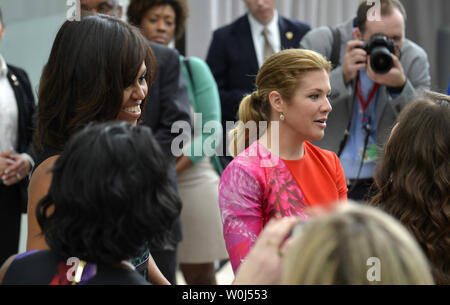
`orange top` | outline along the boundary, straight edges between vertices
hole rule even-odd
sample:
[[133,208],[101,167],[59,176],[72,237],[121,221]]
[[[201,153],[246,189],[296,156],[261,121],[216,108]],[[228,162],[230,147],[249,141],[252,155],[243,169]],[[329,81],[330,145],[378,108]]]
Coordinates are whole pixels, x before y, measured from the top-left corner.
[[307,203],[312,206],[322,205],[327,206],[339,200],[347,200],[347,187],[343,169],[337,156],[334,152],[324,150],[305,141],[304,146],[304,157],[297,160],[283,160],[287,167],[290,171],[303,194]]

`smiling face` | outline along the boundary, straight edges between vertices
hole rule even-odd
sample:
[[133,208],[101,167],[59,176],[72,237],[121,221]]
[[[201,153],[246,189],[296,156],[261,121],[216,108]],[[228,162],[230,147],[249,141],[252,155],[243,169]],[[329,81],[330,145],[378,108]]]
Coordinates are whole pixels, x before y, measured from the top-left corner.
[[129,87],[124,90],[122,106],[119,113],[117,117],[118,120],[121,120],[136,124],[141,115],[143,109],[141,105],[143,101],[146,97],[148,92],[148,85],[146,81],[147,69],[145,63],[142,63],[141,67],[138,74],[133,82]]
[[171,42],[174,38],[176,27],[176,19],[177,17],[175,11],[171,5],[159,5],[151,8],[146,12],[141,21],[140,27],[141,31],[145,38],[151,41],[162,44],[167,45]]
[[324,70],[314,70],[305,74],[300,81],[301,85],[296,90],[291,99],[287,101],[283,100],[280,109],[284,115],[285,119],[280,123],[285,126],[285,130],[295,136],[295,138],[301,141],[311,141],[323,139],[327,118],[332,109],[327,97],[331,90],[328,73]]

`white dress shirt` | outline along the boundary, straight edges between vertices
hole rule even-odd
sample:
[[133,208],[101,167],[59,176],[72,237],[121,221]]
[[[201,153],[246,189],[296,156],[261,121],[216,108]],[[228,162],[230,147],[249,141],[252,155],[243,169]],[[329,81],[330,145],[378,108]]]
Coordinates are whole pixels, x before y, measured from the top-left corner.
[[279,16],[278,15],[277,10],[274,11],[274,16],[270,22],[265,26],[261,24],[248,12],[248,17],[252,36],[256,54],[258,65],[260,68],[264,62],[263,54],[264,52],[264,37],[262,33],[265,27],[269,33],[267,34],[269,43],[270,43],[275,53],[279,52],[281,49],[281,44],[280,33],[278,23]]
[[0,54],[0,136],[0,153],[12,149],[16,150],[18,143],[18,107],[14,92],[7,78],[7,66],[4,59]]
[[[19,115],[17,103],[14,92],[7,77],[8,68],[4,59],[0,54],[0,153],[13,149],[17,154],[18,144],[18,139],[19,133],[18,128]],[[30,163],[32,168],[34,165],[34,161],[31,156],[26,153],[21,153]]]

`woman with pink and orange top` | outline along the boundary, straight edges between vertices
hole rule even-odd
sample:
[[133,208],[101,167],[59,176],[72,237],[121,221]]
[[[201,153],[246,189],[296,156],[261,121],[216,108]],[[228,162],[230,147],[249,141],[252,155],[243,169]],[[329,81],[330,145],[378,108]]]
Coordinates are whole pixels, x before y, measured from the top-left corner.
[[335,154],[312,145],[309,141],[318,140],[324,136],[327,118],[332,109],[327,97],[331,90],[329,79],[331,64],[319,54],[313,51],[294,49],[288,49],[280,52],[268,58],[258,73],[256,80],[256,90],[242,100],[239,110],[239,118],[242,124],[231,132],[232,138],[231,147],[236,158],[228,165],[223,174],[219,186],[219,201],[223,224],[224,237],[234,273],[254,244],[262,229],[272,217],[299,216],[308,220],[308,209],[314,206],[328,207],[332,203],[347,198],[347,189],[344,173],[338,158]]

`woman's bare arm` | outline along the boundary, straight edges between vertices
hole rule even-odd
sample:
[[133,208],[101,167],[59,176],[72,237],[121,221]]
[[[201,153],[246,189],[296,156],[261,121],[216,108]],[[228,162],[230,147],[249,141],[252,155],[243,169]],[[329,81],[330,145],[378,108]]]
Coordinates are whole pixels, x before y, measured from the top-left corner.
[[28,223],[27,251],[34,250],[40,250],[49,248],[45,240],[45,238],[41,233],[41,229],[37,221],[36,214],[36,207],[39,201],[45,196],[46,196],[50,187],[52,179],[52,175],[51,170],[56,160],[59,156],[52,156],[40,164],[36,169],[31,178],[28,191],[28,207],[27,211]]

